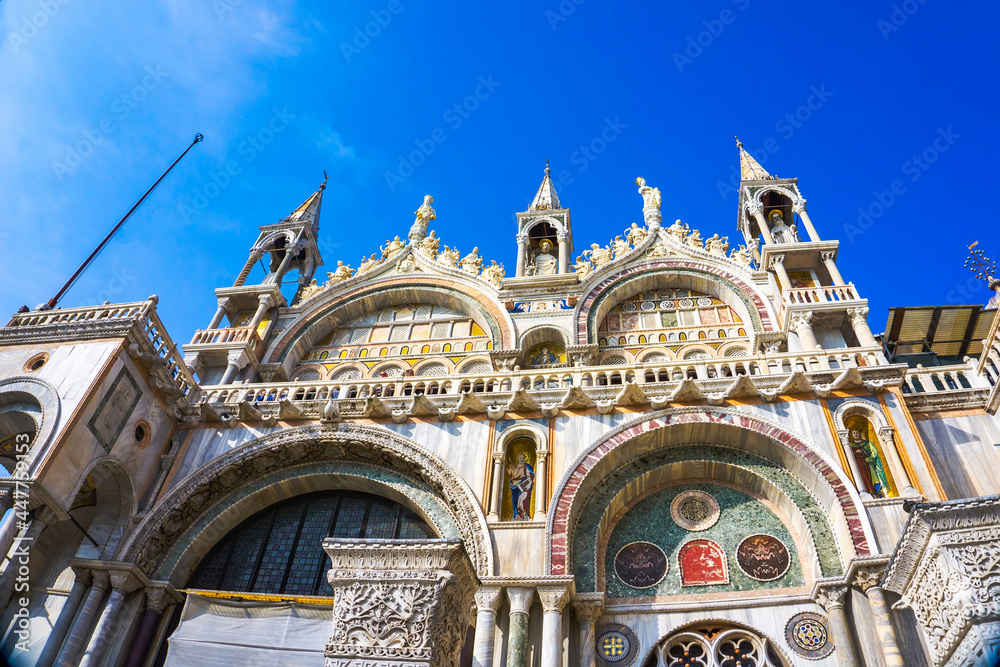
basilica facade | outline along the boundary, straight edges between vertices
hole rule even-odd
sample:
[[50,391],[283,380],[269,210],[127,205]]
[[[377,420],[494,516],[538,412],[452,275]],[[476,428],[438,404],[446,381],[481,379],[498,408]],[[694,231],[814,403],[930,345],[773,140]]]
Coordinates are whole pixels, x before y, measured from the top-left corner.
[[[723,667],[995,665],[1000,661],[1000,342],[995,307],[895,309],[884,334],[873,335],[866,298],[838,270],[839,242],[819,236],[835,224],[811,219],[796,179],[772,177],[740,147],[742,177],[735,232],[722,225],[710,232],[663,220],[660,190],[636,179],[643,222],[608,229],[608,243],[575,242],[569,208],[561,203],[547,170],[528,210],[517,214],[513,269],[436,236],[433,197],[426,197],[410,226],[356,266],[320,255],[322,187],[282,221],[264,227],[232,285],[217,288],[218,308],[186,344],[177,345],[157,316],[157,300],[17,313],[0,332],[0,489],[2,652],[13,665],[306,665],[334,667]],[[248,281],[259,261],[267,268],[262,282]],[[293,300],[282,295],[290,281],[298,283]]]

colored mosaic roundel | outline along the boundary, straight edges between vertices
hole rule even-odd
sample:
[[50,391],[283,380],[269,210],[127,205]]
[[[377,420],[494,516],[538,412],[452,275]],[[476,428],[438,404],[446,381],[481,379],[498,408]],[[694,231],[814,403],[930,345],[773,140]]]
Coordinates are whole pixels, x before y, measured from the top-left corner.
[[679,494],[671,503],[671,515],[674,521],[681,527],[690,531],[702,531],[714,526],[720,516],[720,509],[718,503],[710,494],[701,491],[693,490]]
[[614,561],[615,573],[621,581],[634,588],[649,588],[658,584],[665,577],[668,567],[668,561],[664,552],[656,545],[646,542],[633,542],[623,547],[617,554]]
[[759,581],[773,581],[778,579],[786,573],[790,565],[790,555],[786,546],[778,539],[769,535],[754,535],[745,539],[737,549],[737,561],[741,569],[750,577]]
[[609,624],[600,628],[596,634],[596,655],[598,667],[625,667],[634,661],[638,654],[639,646],[638,638],[630,628],[617,624]]
[[785,634],[787,643],[792,650],[804,657],[810,659],[820,659],[829,655],[835,648],[830,640],[826,619],[819,614],[808,612],[802,612],[792,617],[786,626]]

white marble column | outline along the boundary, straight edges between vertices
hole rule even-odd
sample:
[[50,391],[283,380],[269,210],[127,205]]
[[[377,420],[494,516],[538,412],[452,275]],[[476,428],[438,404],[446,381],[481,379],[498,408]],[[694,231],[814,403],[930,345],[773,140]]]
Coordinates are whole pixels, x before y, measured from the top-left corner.
[[828,271],[835,286],[845,286],[846,284],[835,262],[835,251],[826,251],[821,253],[821,259]]
[[769,264],[768,269],[773,270],[777,277],[783,292],[787,293],[792,288],[789,276],[784,266],[784,255],[774,255],[769,258]]
[[913,496],[921,495],[913,485],[913,480],[910,480],[905,468],[899,455],[894,430],[889,426],[878,429],[878,436],[884,452],[886,452],[890,461],[894,479],[899,490],[900,495]]
[[72,667],[77,664],[77,657],[80,651],[90,636],[92,625],[110,582],[109,572],[103,570],[93,571],[93,579],[82,608],[74,620],[68,636],[61,650],[55,663],[55,667]]
[[603,612],[603,594],[578,594],[573,603],[573,609],[579,625],[579,663],[581,667],[596,667],[596,624]]
[[564,274],[568,272],[569,252],[569,247],[567,235],[563,233],[557,234],[558,247],[558,274]]
[[848,308],[847,313],[850,318],[852,326],[861,346],[866,347],[878,347],[878,343],[875,339],[867,322],[867,315],[870,310],[866,307]]
[[127,594],[136,588],[137,583],[134,579],[132,573],[128,571],[110,570],[109,575],[112,587],[112,592],[101,614],[86,650],[79,663],[79,667],[96,667],[101,664],[114,628]]
[[491,489],[490,508],[488,516],[488,520],[499,521],[499,505],[504,482],[503,477],[503,454],[493,454],[494,461],[493,484]]
[[90,585],[91,575],[89,569],[73,565],[75,579],[69,595],[65,601],[56,621],[51,630],[36,664],[45,667],[53,664],[82,601]]
[[875,624],[874,628],[878,644],[885,662],[886,667],[905,667],[894,628],[892,624],[889,609],[885,599],[884,592],[880,585],[881,570],[874,568],[863,568],[858,571],[852,583],[862,589],[868,599],[874,618]]
[[518,234],[517,237],[518,250],[516,267],[515,272],[515,277],[521,277],[524,275],[526,266],[527,254],[528,238],[526,234]]
[[774,241],[767,222],[763,215],[762,209],[758,203],[753,209],[752,207],[751,212],[758,224],[761,233],[764,238],[766,244],[773,245]]
[[206,329],[210,330],[218,328],[227,314],[231,303],[230,298],[223,298],[218,300],[218,307],[216,312]]
[[846,586],[833,586],[822,589],[815,601],[826,610],[830,623],[830,629],[835,649],[836,658],[840,667],[859,667],[844,608],[844,601],[848,590]]
[[535,500],[535,507],[533,520],[540,521],[544,521],[546,517],[547,503],[546,505],[547,485],[547,476],[546,472],[547,456],[547,450],[537,450],[536,455]]
[[542,644],[541,651],[541,667],[561,667],[563,638],[562,633],[562,612],[569,599],[569,592],[565,585],[560,586],[538,586],[537,591],[543,610]]
[[818,346],[818,342],[815,336],[811,323],[813,315],[812,311],[801,311],[792,313],[790,320],[791,329],[796,333],[800,341],[802,349],[804,353],[814,353]]
[[534,592],[534,588],[524,587],[507,587],[506,592],[510,607],[507,653],[507,667],[529,667],[528,660],[529,655],[528,638],[529,611]]
[[822,241],[816,230],[807,212],[805,199],[801,199],[793,204],[793,213],[798,214],[808,233],[810,241],[815,242]]
[[238,351],[230,352],[227,358],[228,365],[220,382],[223,385],[231,383],[239,371],[243,369],[249,362],[249,358],[243,349]]
[[477,591],[475,597],[477,612],[473,653],[473,667],[494,667],[494,648],[496,628],[496,613],[501,601],[502,588],[498,586],[482,586]]

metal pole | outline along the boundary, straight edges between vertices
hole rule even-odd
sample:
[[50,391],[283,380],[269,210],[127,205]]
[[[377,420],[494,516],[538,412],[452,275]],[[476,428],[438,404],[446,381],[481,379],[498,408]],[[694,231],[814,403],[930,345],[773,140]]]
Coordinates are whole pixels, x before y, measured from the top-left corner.
[[187,148],[166,170],[121,219],[83,263],[54,297],[45,304],[46,310],[55,308],[59,300],[78,278],[87,267],[149,195],[174,167],[188,152],[194,146],[205,138],[199,132]]

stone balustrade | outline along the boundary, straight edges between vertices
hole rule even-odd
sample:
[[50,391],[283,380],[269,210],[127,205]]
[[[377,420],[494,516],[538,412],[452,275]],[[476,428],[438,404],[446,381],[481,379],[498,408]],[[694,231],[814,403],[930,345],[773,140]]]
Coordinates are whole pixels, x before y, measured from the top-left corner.
[[262,349],[262,342],[255,328],[247,327],[237,327],[233,328],[197,330],[191,341],[190,345],[216,345],[230,347],[234,344],[248,344],[251,351],[259,358]]
[[839,286],[818,286],[806,288],[791,289],[784,292],[784,301],[788,304],[812,304],[860,300],[853,284]]

